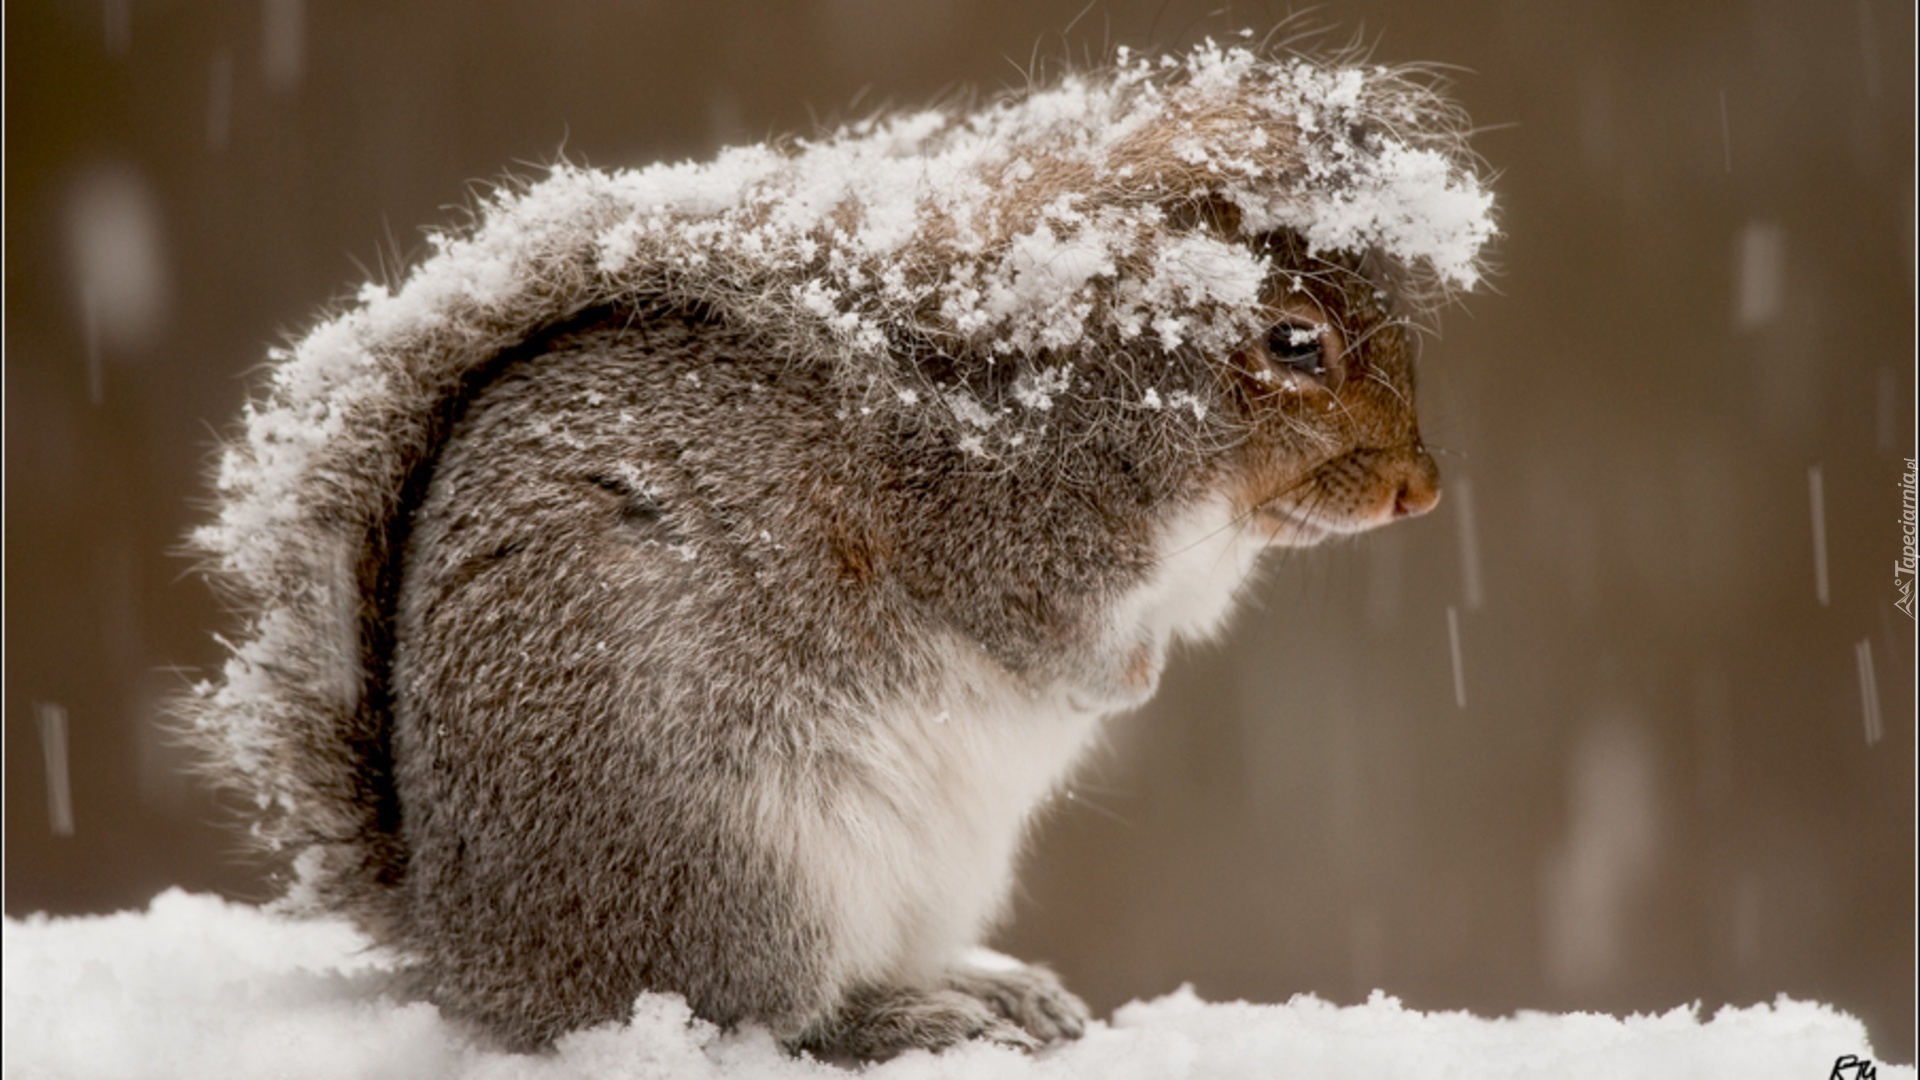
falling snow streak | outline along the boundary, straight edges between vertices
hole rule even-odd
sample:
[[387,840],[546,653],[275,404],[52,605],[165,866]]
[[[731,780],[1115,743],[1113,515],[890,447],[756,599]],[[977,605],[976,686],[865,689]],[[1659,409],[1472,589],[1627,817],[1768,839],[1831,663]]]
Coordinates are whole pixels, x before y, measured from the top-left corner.
[[1459,532],[1459,546],[1461,561],[1462,587],[1467,611],[1479,611],[1483,602],[1481,567],[1471,482],[1469,477],[1460,477],[1451,484],[1451,495],[1456,507],[1455,518]]
[[265,0],[263,7],[263,39],[262,62],[265,81],[274,90],[283,92],[292,90],[300,84],[304,69],[305,7],[303,0]]
[[1855,644],[1855,654],[1863,706],[1866,742],[1869,746],[1876,744],[1884,734],[1870,639],[1863,639]]
[[1766,325],[1776,320],[1784,299],[1786,269],[1784,231],[1776,222],[1752,221],[1743,228],[1738,243],[1737,277],[1736,328],[1749,331]]
[[1458,613],[1456,607],[1448,606],[1447,613],[1456,707],[1464,710],[1466,703],[1463,663],[1459,627]]
[[102,358],[138,353],[152,346],[161,334],[167,316],[168,284],[162,224],[158,201],[146,178],[128,167],[108,164],[97,167],[77,177],[68,194],[64,227],[75,305],[88,343],[91,387],[97,402],[101,393],[97,366]]
[[1664,833],[1653,747],[1638,716],[1619,711],[1583,724],[1569,750],[1564,790],[1567,800],[1566,834],[1561,848],[1544,858],[1539,866],[1541,957],[1545,974],[1560,987],[1576,990],[1597,988],[1617,979],[1625,970],[1625,947],[1632,936],[1634,903],[1657,873]]
[[64,707],[55,703],[37,702],[33,706],[43,749],[47,783],[50,830],[57,836],[71,836],[74,832],[74,821],[72,808],[68,756],[67,715]]
[[1808,468],[1809,493],[1812,522],[1815,578],[1817,600],[1822,607],[1828,607],[1830,601],[1822,470],[1818,465]]

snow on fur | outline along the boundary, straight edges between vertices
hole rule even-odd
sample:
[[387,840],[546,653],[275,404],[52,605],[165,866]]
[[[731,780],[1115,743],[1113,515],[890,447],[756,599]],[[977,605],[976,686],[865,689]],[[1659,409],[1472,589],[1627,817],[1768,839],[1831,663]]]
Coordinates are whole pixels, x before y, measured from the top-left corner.
[[[431,254],[396,288],[369,283],[350,306],[271,359],[267,384],[220,460],[218,520],[193,534],[213,581],[242,618],[223,671],[181,706],[215,777],[259,807],[255,828],[266,846],[296,853],[322,907],[374,909],[382,888],[369,879],[370,846],[389,841],[380,674],[393,542],[408,484],[437,450],[449,404],[469,393],[501,351],[596,305],[699,305],[775,349],[834,367],[863,409],[926,409],[969,451],[1038,446],[1052,400],[1071,385],[1071,369],[1122,349],[1221,359],[1264,327],[1268,265],[1254,237],[1290,229],[1316,251],[1367,253],[1417,307],[1477,281],[1481,246],[1494,231],[1490,200],[1464,148],[1465,120],[1416,73],[1270,56],[1207,44],[1183,56],[1132,57],[967,111],[928,111],[874,118],[815,140],[732,148],[713,160],[612,173],[560,165],[541,181],[484,198],[471,229],[435,235]],[[948,373],[997,365],[1019,374],[1009,398],[988,403],[927,373],[930,356]],[[1196,397],[1172,384],[1143,387],[1138,405],[1171,431],[1207,418]],[[1000,420],[1016,409],[1035,420],[1027,429]]]
[[[764,1030],[723,1033],[695,1018],[675,995],[644,995],[630,1025],[602,1027],[562,1037],[552,1054],[516,1056],[478,1048],[427,1004],[397,1002],[380,989],[389,961],[340,921],[284,918],[250,907],[174,891],[157,896],[149,910],[98,917],[5,919],[4,940],[4,1075],[64,1080],[91,1078],[351,1078],[528,1080],[599,1077],[812,1080],[849,1074],[825,1064],[785,1056]],[[1339,1007],[1306,995],[1282,1005],[1207,1003],[1185,988],[1158,1000],[1124,1006],[1079,1041],[1032,1056],[989,1045],[968,1045],[938,1056],[918,1051],[860,1072],[874,1080],[1076,1080],[1149,1080],[1366,1077],[1370,1080],[1470,1076],[1482,1080],[1550,1076],[1562,1080],[1655,1076],[1798,1080],[1827,1076],[1840,1056],[1872,1057],[1862,1024],[1827,1006],[1790,1000],[1720,1011],[1705,1021],[1689,1006],[1652,1016],[1526,1013],[1495,1021],[1457,1012],[1420,1013],[1377,991],[1363,1006]],[[1880,1064],[1881,1080],[1914,1078],[1914,1068]]]

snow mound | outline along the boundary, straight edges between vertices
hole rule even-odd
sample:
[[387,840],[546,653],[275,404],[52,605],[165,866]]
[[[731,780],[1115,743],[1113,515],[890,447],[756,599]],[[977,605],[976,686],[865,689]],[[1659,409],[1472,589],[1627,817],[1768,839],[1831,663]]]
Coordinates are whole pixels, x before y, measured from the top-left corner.
[[[148,911],[79,918],[4,921],[4,1076],[63,1078],[440,1078],[820,1078],[844,1074],[834,1066],[785,1056],[763,1030],[722,1033],[694,1019],[677,996],[646,995],[630,1024],[569,1035],[549,1056],[515,1056],[478,1048],[426,1003],[399,1003],[380,990],[392,961],[343,922],[289,918],[216,898],[171,890],[155,898]],[[1411,1010],[1378,991],[1363,1005],[1342,1008],[1306,995],[1283,1005],[1204,1002],[1185,988],[1158,1000],[1128,1004],[1078,1042],[1034,1056],[980,1044],[937,1056],[918,1052],[863,1071],[877,1080],[961,1080],[974,1077],[1124,1080],[1260,1077],[1334,1078],[1681,1077],[1804,1080],[1828,1077],[1839,1058],[1872,1055],[1862,1023],[1825,1005],[1792,1001],[1724,1009],[1704,1022],[1690,1006],[1652,1017],[1524,1013],[1505,1020]],[[1913,1067],[1882,1065],[1881,1080],[1915,1077]]]

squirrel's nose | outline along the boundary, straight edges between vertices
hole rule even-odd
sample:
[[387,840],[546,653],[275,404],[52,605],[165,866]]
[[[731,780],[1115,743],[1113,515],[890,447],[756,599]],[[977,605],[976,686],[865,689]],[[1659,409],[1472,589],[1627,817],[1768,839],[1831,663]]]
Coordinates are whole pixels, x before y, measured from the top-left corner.
[[1393,512],[1395,519],[1419,516],[1432,510],[1440,500],[1439,472],[1436,464],[1424,448],[1416,446],[1413,458],[1405,470],[1395,498]]

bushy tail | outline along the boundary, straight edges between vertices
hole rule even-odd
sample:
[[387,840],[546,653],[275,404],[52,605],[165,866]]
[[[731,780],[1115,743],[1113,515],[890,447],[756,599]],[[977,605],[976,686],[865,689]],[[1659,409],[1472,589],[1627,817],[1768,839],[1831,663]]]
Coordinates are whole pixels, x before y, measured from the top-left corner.
[[392,627],[402,552],[411,511],[423,495],[429,469],[454,420],[479,387],[541,331],[622,293],[597,268],[596,236],[627,210],[600,173],[561,168],[534,189],[498,194],[481,225],[464,236],[435,238],[436,251],[396,293],[368,285],[353,308],[324,322],[291,349],[274,352],[264,393],[245,407],[239,432],[224,446],[217,477],[218,519],[192,533],[190,542],[213,584],[240,620],[219,678],[197,685],[179,709],[216,782],[251,804],[255,840],[296,869],[291,899],[377,923],[404,868],[390,755]]

